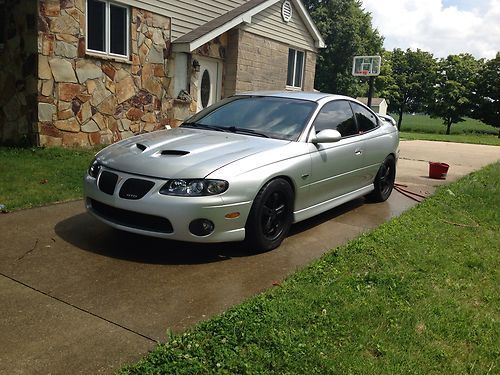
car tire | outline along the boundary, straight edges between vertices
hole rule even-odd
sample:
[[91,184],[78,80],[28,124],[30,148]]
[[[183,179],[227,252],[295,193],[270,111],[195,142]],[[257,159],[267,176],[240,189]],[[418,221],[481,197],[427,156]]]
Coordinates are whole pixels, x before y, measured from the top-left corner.
[[246,235],[245,240],[252,251],[268,251],[278,247],[286,236],[292,224],[293,200],[293,191],[289,183],[283,179],[279,178],[270,181],[261,189],[254,200],[246,225]]
[[375,189],[366,197],[371,201],[376,202],[382,202],[387,200],[391,194],[393,189],[395,180],[396,172],[396,165],[394,157],[390,154],[384,161],[380,167],[374,181],[374,185]]

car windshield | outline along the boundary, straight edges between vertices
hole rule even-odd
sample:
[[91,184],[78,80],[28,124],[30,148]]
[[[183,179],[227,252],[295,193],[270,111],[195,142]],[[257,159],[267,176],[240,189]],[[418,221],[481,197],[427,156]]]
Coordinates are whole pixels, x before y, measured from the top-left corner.
[[223,131],[288,140],[297,140],[317,105],[315,102],[288,98],[253,96],[235,96],[224,100],[204,110],[187,120],[184,125]]

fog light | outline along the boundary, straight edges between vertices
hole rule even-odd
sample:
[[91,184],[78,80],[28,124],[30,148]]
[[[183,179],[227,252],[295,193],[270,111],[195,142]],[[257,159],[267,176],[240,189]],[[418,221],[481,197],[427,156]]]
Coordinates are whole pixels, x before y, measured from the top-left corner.
[[207,219],[196,219],[191,222],[189,226],[189,229],[191,233],[197,236],[206,236],[213,232],[214,228],[214,223]]

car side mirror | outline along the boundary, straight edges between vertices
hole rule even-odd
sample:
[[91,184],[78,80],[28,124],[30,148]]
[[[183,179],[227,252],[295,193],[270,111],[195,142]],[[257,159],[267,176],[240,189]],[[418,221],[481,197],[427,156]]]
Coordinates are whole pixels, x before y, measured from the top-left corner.
[[312,137],[311,141],[313,144],[326,143],[331,143],[338,142],[342,137],[339,131],[332,129],[326,129],[321,131],[314,136]]

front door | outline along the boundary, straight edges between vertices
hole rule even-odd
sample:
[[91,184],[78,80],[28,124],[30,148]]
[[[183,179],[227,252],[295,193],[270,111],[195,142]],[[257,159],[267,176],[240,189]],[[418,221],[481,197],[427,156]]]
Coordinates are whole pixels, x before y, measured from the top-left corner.
[[196,57],[200,65],[200,70],[198,74],[198,86],[197,109],[199,111],[213,104],[221,98],[220,89],[221,91],[221,62],[216,60],[200,58]]

